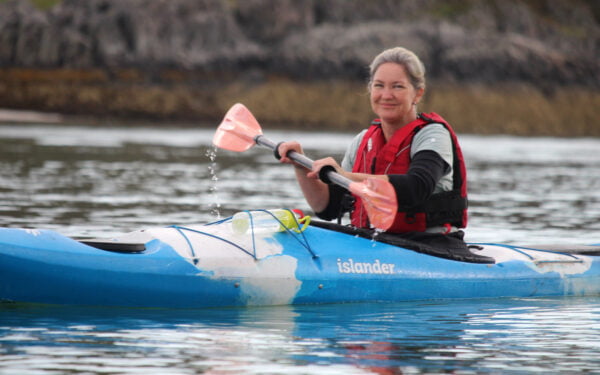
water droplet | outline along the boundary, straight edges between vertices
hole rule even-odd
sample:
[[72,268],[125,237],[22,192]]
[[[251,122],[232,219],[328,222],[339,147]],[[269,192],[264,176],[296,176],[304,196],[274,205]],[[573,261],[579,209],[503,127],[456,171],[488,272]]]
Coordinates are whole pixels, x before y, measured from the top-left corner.
[[211,195],[210,214],[218,220],[221,218],[220,211],[221,206],[220,201],[218,195],[218,188],[216,184],[218,180],[217,173],[217,166],[216,162],[217,154],[217,147],[213,145],[213,146],[207,149],[205,155],[209,158],[211,162],[208,166],[209,173],[211,177],[212,184],[210,185],[208,190]]

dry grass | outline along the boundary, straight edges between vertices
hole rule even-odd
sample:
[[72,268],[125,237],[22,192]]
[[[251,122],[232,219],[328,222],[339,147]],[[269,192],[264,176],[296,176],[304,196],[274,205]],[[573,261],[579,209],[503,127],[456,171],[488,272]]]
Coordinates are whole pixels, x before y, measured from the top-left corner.
[[241,102],[250,108],[260,122],[281,126],[320,128],[340,129],[359,128],[369,121],[371,116],[365,86],[360,84],[342,81],[330,82],[295,82],[281,78],[274,78],[263,84],[249,88],[245,88],[239,85],[230,86],[226,91],[217,95],[220,108],[226,108],[235,102]]
[[[281,77],[271,77],[258,82],[246,82],[242,80],[200,77],[190,77],[179,71],[163,71],[160,83],[146,77],[142,72],[131,69],[113,72],[65,70],[49,71],[14,69],[0,71],[0,107],[10,108],[49,111],[98,117],[118,117],[130,119],[166,120],[219,121],[232,103],[242,102],[250,108],[261,123],[266,126],[356,131],[368,125],[372,116],[364,83],[343,81],[299,82]],[[567,86],[548,94],[530,85],[520,84],[500,84],[492,86],[452,84],[431,82],[420,110],[437,112],[446,118],[461,133],[566,136],[600,136],[600,125],[596,123],[600,115],[600,91]]]
[[600,126],[597,122],[600,115],[600,93],[594,90],[572,87],[567,87],[556,90],[553,94],[546,94],[532,86],[520,84],[506,84],[492,87],[482,86],[441,85],[429,94],[424,109],[433,109],[443,115],[461,132],[483,134],[547,135],[556,136],[600,136]]
[[[435,111],[447,119],[461,133],[566,136],[600,136],[600,124],[596,123],[600,117],[600,92],[588,89],[569,87],[560,89],[549,95],[530,85],[518,84],[503,84],[492,87],[488,86],[430,83],[431,87],[419,109],[425,112]],[[344,82],[300,83],[280,79],[246,90],[238,88],[221,97],[221,101],[232,105],[232,97],[248,106],[262,123],[301,125],[307,127],[324,127],[343,130],[364,128],[373,117],[364,84]]]

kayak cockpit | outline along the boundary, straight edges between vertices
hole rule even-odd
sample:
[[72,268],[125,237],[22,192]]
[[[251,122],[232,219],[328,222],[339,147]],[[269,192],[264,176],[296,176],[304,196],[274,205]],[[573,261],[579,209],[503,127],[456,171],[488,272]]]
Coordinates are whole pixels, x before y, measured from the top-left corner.
[[84,244],[98,249],[103,250],[122,253],[140,253],[146,250],[146,243],[127,242],[115,240],[107,239],[87,239],[85,240],[79,240],[79,242]]
[[146,230],[139,230],[117,237],[119,238],[102,238],[78,239],[77,241],[85,245],[98,249],[112,252],[123,253],[141,253],[148,249],[147,248],[146,244],[150,241],[154,239]]
[[396,234],[384,233],[376,233],[374,230],[341,225],[328,222],[316,221],[311,221],[310,225],[326,229],[361,237],[403,248],[420,253],[451,260],[469,263],[488,264],[496,263],[494,258],[478,254],[471,251],[467,248],[461,249],[459,248],[451,249],[441,246],[433,246],[430,244],[405,238]]

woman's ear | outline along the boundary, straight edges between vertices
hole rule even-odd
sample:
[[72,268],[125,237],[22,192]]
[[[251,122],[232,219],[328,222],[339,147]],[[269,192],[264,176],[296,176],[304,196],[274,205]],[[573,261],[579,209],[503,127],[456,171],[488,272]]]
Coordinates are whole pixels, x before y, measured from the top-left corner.
[[425,90],[424,88],[420,88],[416,90],[416,94],[414,99],[413,102],[415,105],[419,103],[424,94]]

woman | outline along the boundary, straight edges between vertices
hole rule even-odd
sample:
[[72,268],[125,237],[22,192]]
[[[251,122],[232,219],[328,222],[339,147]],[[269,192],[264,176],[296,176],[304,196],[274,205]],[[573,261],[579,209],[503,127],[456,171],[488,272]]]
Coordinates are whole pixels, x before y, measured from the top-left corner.
[[[423,64],[413,52],[401,47],[384,50],[370,64],[370,77],[368,86],[372,110],[378,117],[369,128],[357,135],[347,150],[341,165],[330,157],[315,161],[312,170],[307,170],[284,156],[290,151],[303,152],[298,142],[284,142],[278,148],[281,163],[294,164],[297,179],[310,206],[320,218],[331,220],[347,209],[343,203],[346,190],[333,185],[327,185],[318,179],[318,170],[327,165],[334,167],[337,172],[354,181],[362,181],[369,177],[388,179],[395,189],[399,206],[393,225],[387,232],[402,233],[406,237],[418,240],[435,237],[427,234],[444,234],[462,240],[463,233],[458,229],[466,226],[467,216],[466,172],[461,150],[454,132],[449,124],[436,113],[417,114],[417,105],[425,93],[425,72]],[[354,197],[354,202],[351,210],[351,222],[356,228],[369,228],[366,212],[358,197]]]

